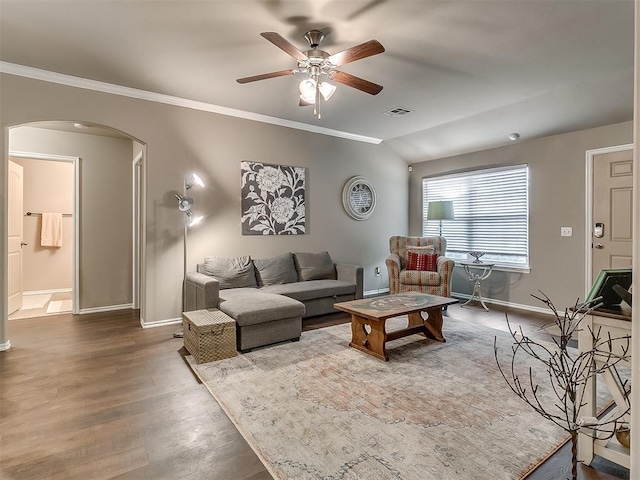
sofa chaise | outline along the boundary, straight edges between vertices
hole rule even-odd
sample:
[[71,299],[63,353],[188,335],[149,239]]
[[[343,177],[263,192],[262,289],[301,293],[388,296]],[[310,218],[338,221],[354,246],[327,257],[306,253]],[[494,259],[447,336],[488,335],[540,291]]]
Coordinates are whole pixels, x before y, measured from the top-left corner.
[[298,340],[302,331],[302,319],[335,312],[334,303],[363,298],[363,267],[333,262],[328,252],[312,253],[294,253],[288,252],[268,259],[253,259],[249,256],[231,258],[205,257],[204,263],[198,264],[197,271],[187,273],[185,307],[186,311],[217,308],[236,321],[237,350],[246,352],[254,348],[289,340]]

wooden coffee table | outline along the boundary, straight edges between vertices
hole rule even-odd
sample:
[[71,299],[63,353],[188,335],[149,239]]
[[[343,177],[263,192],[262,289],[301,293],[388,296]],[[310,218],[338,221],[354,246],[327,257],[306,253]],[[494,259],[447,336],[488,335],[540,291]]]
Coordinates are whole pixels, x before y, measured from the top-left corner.
[[[443,317],[442,312],[443,307],[459,302],[455,299],[416,292],[403,293],[338,303],[334,304],[335,308],[351,314],[352,339],[349,345],[359,350],[387,362],[386,342],[414,334],[422,333],[427,337],[440,342],[446,341],[442,334]],[[408,315],[408,327],[387,333],[385,327],[385,323],[387,319],[404,315]],[[422,317],[422,312],[427,314],[426,318]]]

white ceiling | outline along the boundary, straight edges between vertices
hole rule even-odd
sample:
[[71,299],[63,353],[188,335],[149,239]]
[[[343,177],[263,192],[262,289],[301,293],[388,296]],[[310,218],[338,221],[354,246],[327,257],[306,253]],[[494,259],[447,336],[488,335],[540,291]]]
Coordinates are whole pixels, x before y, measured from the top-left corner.
[[[308,1],[254,0],[41,0],[0,0],[0,57],[2,61],[178,97],[380,139],[399,152],[409,163],[507,144],[510,132],[520,132],[521,140],[631,120],[633,109],[633,0],[320,0]],[[277,31],[304,52],[307,48],[303,35],[310,28],[332,28],[332,32],[320,47],[332,54],[371,39],[379,40],[387,52],[342,66],[341,70],[385,86],[381,93],[375,97],[340,84],[333,98],[323,106],[321,121],[314,118],[310,107],[298,107],[297,86],[300,76],[281,77],[243,85],[236,83],[237,78],[296,67],[296,61],[259,35],[263,31]],[[398,105],[414,112],[398,119],[383,114]]]

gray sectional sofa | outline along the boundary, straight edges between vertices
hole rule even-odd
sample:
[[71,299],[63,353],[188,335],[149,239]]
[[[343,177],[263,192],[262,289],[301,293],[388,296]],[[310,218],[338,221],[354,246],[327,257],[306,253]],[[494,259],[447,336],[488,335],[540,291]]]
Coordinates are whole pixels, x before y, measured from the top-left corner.
[[236,320],[237,347],[243,353],[257,347],[288,340],[298,340],[302,331],[302,319],[334,312],[333,303],[363,298],[363,267],[333,262],[328,252],[312,253],[288,253],[265,259],[253,259],[248,256],[232,258],[206,257],[203,263],[197,265],[197,272],[187,273],[185,311],[213,308],[217,308]]

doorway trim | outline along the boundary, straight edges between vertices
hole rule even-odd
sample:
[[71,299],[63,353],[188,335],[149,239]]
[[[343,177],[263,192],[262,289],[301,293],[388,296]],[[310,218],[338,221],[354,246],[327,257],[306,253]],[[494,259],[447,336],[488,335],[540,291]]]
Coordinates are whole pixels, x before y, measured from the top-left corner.
[[593,282],[592,273],[592,257],[591,253],[592,245],[592,229],[593,199],[593,184],[594,156],[599,155],[630,150],[634,151],[634,144],[624,144],[615,146],[600,148],[586,151],[586,200],[585,235],[585,283],[584,298],[586,298]]
[[132,301],[133,309],[140,309],[140,323],[141,327],[145,327],[145,271],[145,256],[146,234],[146,205],[145,201],[146,195],[146,145],[138,142],[141,146],[141,151],[132,159],[132,190],[133,202],[132,209],[133,255],[133,270],[132,268],[133,280],[132,284],[133,290]]
[[74,235],[73,233],[72,258],[73,265],[72,268],[72,314],[78,314],[79,310],[79,212],[79,166],[81,158],[77,157],[62,155],[15,151],[9,150],[9,157],[34,159],[36,160],[66,162],[72,163],[73,167],[73,205],[72,210]]

